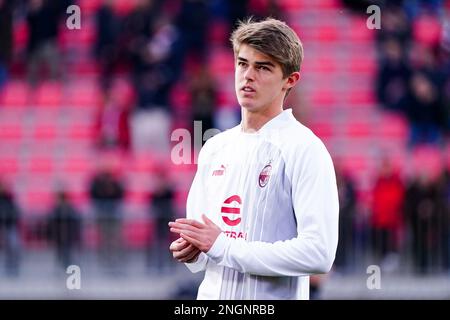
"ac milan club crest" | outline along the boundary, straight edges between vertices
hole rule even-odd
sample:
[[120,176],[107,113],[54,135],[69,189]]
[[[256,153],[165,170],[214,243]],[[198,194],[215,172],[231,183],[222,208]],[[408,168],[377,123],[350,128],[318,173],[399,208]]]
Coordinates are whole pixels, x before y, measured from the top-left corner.
[[264,167],[259,175],[259,186],[262,188],[266,186],[269,180],[272,168],[272,167],[269,162],[269,164]]

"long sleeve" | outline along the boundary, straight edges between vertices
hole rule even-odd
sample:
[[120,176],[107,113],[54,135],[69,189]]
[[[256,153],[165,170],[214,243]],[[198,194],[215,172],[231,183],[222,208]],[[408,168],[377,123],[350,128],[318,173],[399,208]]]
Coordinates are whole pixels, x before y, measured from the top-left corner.
[[335,174],[331,158],[323,143],[317,140],[309,144],[304,151],[292,150],[291,154],[287,155],[286,175],[291,182],[292,204],[297,223],[297,237],[288,240],[271,243],[256,241],[248,242],[243,239],[234,239],[228,238],[222,233],[207,254],[211,260],[219,265],[231,268],[241,272],[265,276],[302,276],[328,272],[333,263],[337,246],[338,234],[338,215],[339,207]]

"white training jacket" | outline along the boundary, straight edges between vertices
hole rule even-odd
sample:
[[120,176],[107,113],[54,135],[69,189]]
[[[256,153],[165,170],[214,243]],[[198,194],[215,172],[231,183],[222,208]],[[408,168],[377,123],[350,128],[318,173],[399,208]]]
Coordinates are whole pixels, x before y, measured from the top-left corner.
[[198,292],[197,299],[309,299],[309,275],[328,272],[333,264],[338,240],[338,214],[339,208],[336,182],[332,160],[323,143],[313,133],[294,118],[291,109],[287,109],[267,123],[256,133],[243,133],[240,125],[219,134],[208,140],[200,151],[197,171],[187,199],[187,217],[203,222],[201,215],[205,215],[221,228],[222,232],[207,253],[201,253],[196,262],[185,264],[193,272],[206,271]]

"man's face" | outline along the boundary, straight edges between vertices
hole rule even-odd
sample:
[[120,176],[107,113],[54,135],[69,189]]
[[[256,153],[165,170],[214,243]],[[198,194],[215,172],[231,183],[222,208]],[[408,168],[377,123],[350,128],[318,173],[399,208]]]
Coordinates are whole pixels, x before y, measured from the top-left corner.
[[239,105],[251,112],[256,112],[264,110],[271,107],[278,108],[282,106],[283,101],[286,90],[290,87],[289,78],[283,79],[283,73],[280,65],[270,57],[255,49],[246,44],[242,44],[235,60],[235,89]]

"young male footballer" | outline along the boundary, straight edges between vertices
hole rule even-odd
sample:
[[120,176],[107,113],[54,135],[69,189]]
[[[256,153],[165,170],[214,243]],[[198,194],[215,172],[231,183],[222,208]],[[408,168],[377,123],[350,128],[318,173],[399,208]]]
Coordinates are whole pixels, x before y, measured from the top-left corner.
[[181,236],[169,246],[176,261],[183,262],[193,272],[205,271],[205,276],[198,290],[197,299],[309,299],[309,276],[328,272],[333,264],[338,238],[338,195],[332,160],[323,143],[310,130],[295,119],[291,109],[282,107],[286,96],[300,79],[300,67],[303,57],[302,45],[296,33],[282,21],[270,18],[257,22],[250,20],[241,23],[231,36],[235,60],[235,91],[241,108],[242,120],[238,126],[217,135],[207,141],[199,154],[198,168],[188,196],[187,205],[187,217],[169,223],[170,230]]

